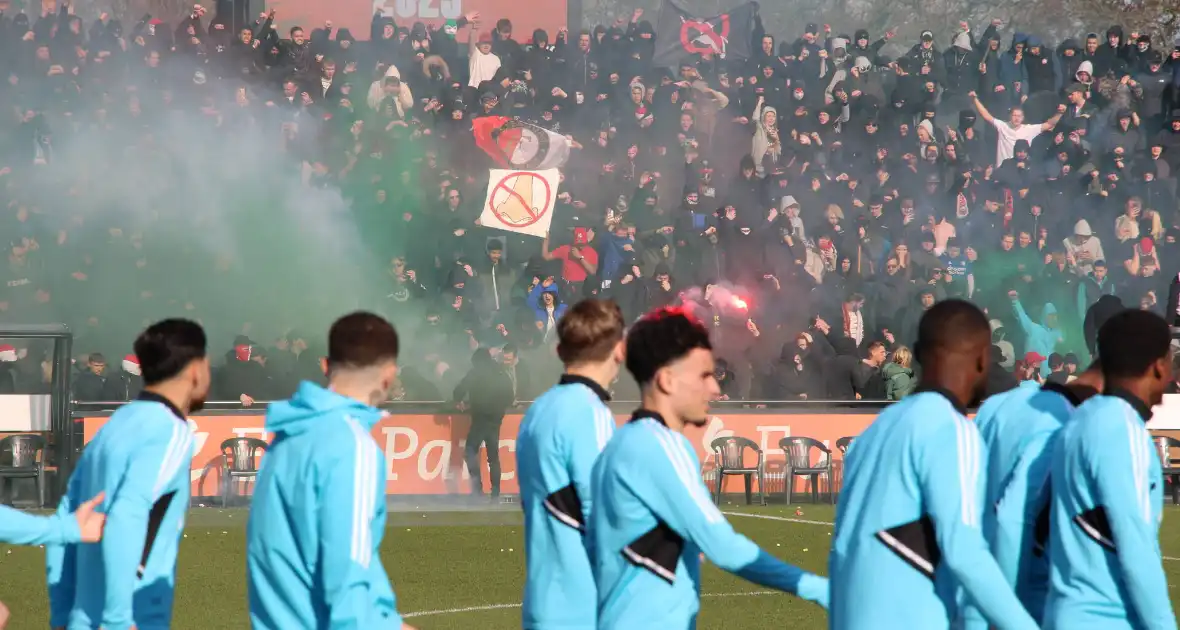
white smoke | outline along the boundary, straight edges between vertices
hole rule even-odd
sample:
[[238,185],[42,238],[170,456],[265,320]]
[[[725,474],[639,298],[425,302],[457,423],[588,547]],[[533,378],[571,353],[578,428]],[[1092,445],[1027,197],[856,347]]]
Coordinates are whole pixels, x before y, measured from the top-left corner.
[[[252,109],[259,124],[242,124],[232,100],[220,106],[220,127],[211,109],[194,110],[191,103],[173,103],[172,108],[186,106],[187,112],[145,109],[141,122],[123,118],[127,103],[108,104],[110,125],[64,117],[51,120],[53,150],[50,167],[37,167],[20,192],[41,204],[46,229],[68,224],[71,242],[81,242],[118,227],[123,233],[104,246],[125,248],[141,234],[150,269],[165,271],[164,284],[178,283],[203,296],[197,310],[206,325],[228,335],[248,321],[263,339],[290,326],[322,331],[336,316],[366,305],[366,299],[376,294],[368,272],[379,272],[381,261],[366,251],[348,201],[337,185],[314,187],[305,186],[300,159],[285,152],[279,115],[273,107]],[[77,287],[95,301],[115,284],[134,280],[98,267],[92,284]],[[317,122],[304,113],[299,132],[310,137]],[[192,315],[173,305],[168,312],[150,312],[151,318]],[[126,316],[137,322],[147,316],[130,303]],[[302,138],[290,151],[321,142]]]

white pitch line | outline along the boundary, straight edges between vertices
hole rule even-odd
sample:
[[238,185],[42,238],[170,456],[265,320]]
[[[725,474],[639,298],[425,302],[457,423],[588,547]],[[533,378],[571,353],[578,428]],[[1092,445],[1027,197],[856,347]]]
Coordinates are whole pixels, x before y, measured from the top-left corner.
[[[731,516],[743,517],[804,524],[834,526],[834,523],[830,522],[783,517],[768,515],[724,511],[721,513]],[[1169,561],[1180,561],[1180,557],[1161,556],[1162,560]]]
[[456,614],[470,612],[477,612],[516,608],[521,607],[519,602],[514,604],[499,604],[456,608],[428,611],[411,612],[402,614],[402,618],[411,618],[425,616]]
[[[519,608],[522,603],[507,603],[437,610],[412,612],[402,614],[402,618],[408,618],[477,612]],[[746,592],[718,593],[704,593],[701,597],[750,597],[782,594],[778,591],[748,591]]]
[[771,520],[777,521],[816,525],[835,526],[832,522],[792,518],[769,515],[756,514],[726,511],[721,512],[726,515],[733,516]]

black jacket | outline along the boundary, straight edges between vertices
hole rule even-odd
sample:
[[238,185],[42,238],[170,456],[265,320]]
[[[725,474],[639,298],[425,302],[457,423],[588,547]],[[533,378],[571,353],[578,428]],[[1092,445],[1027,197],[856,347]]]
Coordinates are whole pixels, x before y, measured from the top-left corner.
[[514,402],[512,382],[502,368],[492,360],[487,350],[481,348],[476,351],[472,359],[473,367],[455,388],[453,394],[454,401],[468,401],[473,420],[477,418],[486,418],[499,419]]

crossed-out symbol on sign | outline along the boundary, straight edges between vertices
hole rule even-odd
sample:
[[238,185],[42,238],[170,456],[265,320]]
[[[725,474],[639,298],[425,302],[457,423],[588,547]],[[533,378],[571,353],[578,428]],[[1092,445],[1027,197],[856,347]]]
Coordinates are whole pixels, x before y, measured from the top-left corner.
[[[520,171],[511,173],[500,179],[493,188],[488,200],[488,206],[497,220],[508,226],[516,228],[526,227],[539,221],[549,211],[550,193],[551,189],[548,181],[538,173]],[[539,200],[534,190],[534,183],[540,183],[545,191]]]
[[716,32],[718,27],[709,21],[681,18],[682,22],[680,33],[681,44],[688,53],[695,54],[724,54],[726,49],[726,42],[729,32],[730,24],[728,15],[723,15],[718,18],[720,22],[720,33]]

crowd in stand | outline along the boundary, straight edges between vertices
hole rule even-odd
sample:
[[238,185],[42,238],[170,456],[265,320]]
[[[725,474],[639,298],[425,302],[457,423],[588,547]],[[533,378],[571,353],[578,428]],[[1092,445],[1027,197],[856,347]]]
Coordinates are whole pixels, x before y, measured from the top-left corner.
[[[147,16],[128,29],[105,14],[88,26],[64,4],[57,13],[4,15],[0,23],[0,142],[0,193],[9,248],[0,305],[4,321],[64,321],[76,332],[78,350],[123,357],[142,322],[163,315],[191,315],[228,341],[215,398],[251,402],[287,396],[298,379],[319,377],[319,342],[291,330],[323,328],[301,315],[305,303],[345,302],[389,315],[411,342],[402,359],[402,398],[445,401],[469,367],[473,351],[488,349],[509,375],[515,400],[529,400],[553,381],[555,324],[567,305],[587,295],[612,297],[631,319],[654,307],[681,302],[712,327],[725,398],[737,400],[897,399],[914,387],[911,343],[922,312],[944,297],[969,297],[993,318],[998,390],[1025,379],[1063,380],[1089,361],[1085,315],[1100,300],[1164,312],[1180,260],[1175,172],[1180,160],[1180,51],[1118,26],[1053,45],[1033,35],[962,23],[955,33],[924,32],[913,46],[860,28],[843,35],[810,23],[795,41],[779,41],[755,18],[750,59],[686,53],[676,67],[654,67],[655,28],[642,12],[584,32],[514,32],[512,24],[472,14],[435,29],[375,15],[367,35],[323,24],[277,30],[273,10],[236,32],[198,6],[176,26]],[[471,120],[491,115],[516,117],[567,136],[573,141],[549,235],[545,240],[497,231],[477,224],[492,160],[475,146]],[[328,221],[355,227],[368,262],[345,293],[332,277],[300,282],[287,265],[308,250],[281,253],[303,219],[267,217],[272,200],[327,192],[346,202]],[[266,145],[256,173],[209,179],[182,160],[238,139]],[[95,354],[81,359],[80,400],[130,395],[134,356],[116,370]],[[38,387],[47,380],[39,349],[0,352],[0,389]],[[118,213],[103,183],[150,166],[154,181],[144,183],[150,212]],[[223,251],[197,245],[191,235],[220,229],[236,234],[241,246]],[[211,192],[233,212],[204,213],[189,200]],[[192,132],[181,141],[166,136],[178,127]]]

